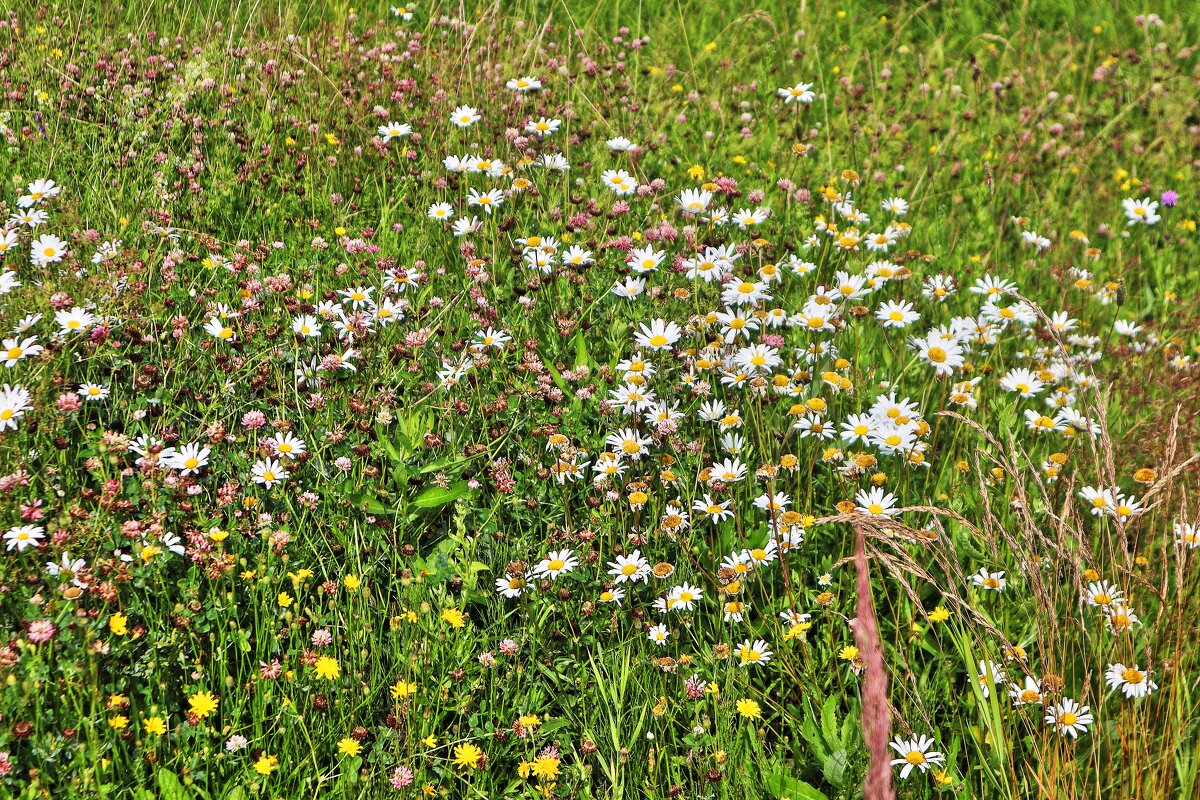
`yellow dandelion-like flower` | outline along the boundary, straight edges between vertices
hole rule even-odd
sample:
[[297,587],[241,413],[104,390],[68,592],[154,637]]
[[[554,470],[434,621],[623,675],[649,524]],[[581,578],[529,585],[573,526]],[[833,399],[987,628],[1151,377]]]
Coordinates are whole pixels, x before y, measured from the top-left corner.
[[198,692],[189,698],[189,713],[194,715],[199,718],[203,719],[215,712],[218,706],[218,698],[209,692]]
[[539,756],[532,761],[531,771],[534,776],[543,781],[552,781],[556,779],[559,773],[560,765],[560,760],[552,756]]
[[484,754],[482,750],[473,744],[469,743],[464,743],[455,747],[454,752],[454,758],[453,762],[456,767],[471,769],[480,769]]
[[391,687],[391,694],[393,698],[398,700],[407,698],[414,694],[418,688],[416,682],[408,682],[402,679]]
[[739,699],[736,703],[736,707],[739,714],[746,719],[756,719],[761,718],[761,707],[757,702],[751,699]]
[[268,775],[279,766],[278,756],[263,754],[254,764],[254,768],[257,773],[264,776]]
[[335,658],[328,656],[321,656],[316,662],[315,666],[318,677],[325,680],[336,680],[340,675],[340,667],[339,662]]

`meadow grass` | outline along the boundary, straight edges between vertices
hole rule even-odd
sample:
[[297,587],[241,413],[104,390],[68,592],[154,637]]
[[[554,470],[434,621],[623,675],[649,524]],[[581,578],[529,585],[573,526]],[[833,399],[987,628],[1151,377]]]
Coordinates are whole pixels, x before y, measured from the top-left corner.
[[32,798],[575,797],[579,798],[1198,797],[1198,608],[1197,169],[1200,164],[1200,18],[1182,1],[1141,13],[1120,3],[730,4],[719,2],[272,3],[195,1],[168,3],[53,3],[6,11],[0,33],[0,327],[0,531],[1,796]]

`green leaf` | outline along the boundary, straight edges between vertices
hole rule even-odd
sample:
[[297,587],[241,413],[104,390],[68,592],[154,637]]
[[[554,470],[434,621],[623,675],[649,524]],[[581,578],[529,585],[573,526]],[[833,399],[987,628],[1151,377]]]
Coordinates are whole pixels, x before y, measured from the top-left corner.
[[575,368],[577,369],[583,366],[590,366],[590,361],[582,329],[575,335],[574,339],[575,351],[576,355],[575,360]]
[[410,472],[406,464],[397,464],[392,474],[393,482],[395,486],[401,489],[406,487],[410,476]]
[[478,579],[478,575],[482,572],[490,570],[490,566],[481,562],[473,561],[465,566],[464,583],[468,590],[472,590],[476,587]]
[[826,781],[835,786],[842,787],[849,761],[848,756],[848,750],[840,748],[833,751],[822,762],[822,773]]
[[161,768],[157,774],[157,782],[161,800],[189,800],[189,795],[176,775],[165,768]]
[[543,364],[547,369],[558,388],[566,395],[571,394],[570,389],[567,383],[550,359],[543,359]]
[[788,776],[782,773],[774,773],[767,776],[765,780],[765,787],[770,794],[780,800],[827,800],[826,795],[804,781]]
[[453,502],[465,496],[469,491],[468,481],[461,480],[456,482],[446,489],[439,486],[430,486],[421,491],[413,501],[413,505],[419,508],[437,508]]
[[450,469],[460,464],[464,464],[472,459],[468,458],[448,457],[439,459],[422,466],[417,469],[417,474],[426,474],[430,472],[443,471]]
[[[590,366],[590,361],[583,332],[581,329],[574,337],[575,355],[575,362],[574,367],[577,371],[580,367],[586,366]],[[564,392],[572,397],[571,407],[574,418],[579,418],[582,410],[583,399],[578,393],[564,389]]]
[[834,694],[827,698],[822,707],[821,714],[821,723],[822,733],[826,743],[832,748],[839,744],[838,726],[836,710],[840,699]]
[[816,726],[811,717],[806,717],[801,724],[800,728],[800,732],[802,736],[819,760],[823,760],[828,757],[828,751],[829,749]]
[[571,724],[570,720],[563,718],[558,718],[545,722],[538,730],[539,734],[543,736],[549,733],[566,727]]
[[400,508],[390,507],[374,497],[367,498],[363,492],[347,495],[353,504],[357,507],[364,508],[369,514],[378,515],[393,515],[402,513]]
[[403,463],[411,446],[402,434],[396,433],[395,437],[397,441],[401,442],[405,451],[405,455],[401,454],[400,450],[395,443],[384,434],[379,437],[379,440],[383,449],[389,460],[396,464]]
[[854,741],[858,732],[858,726],[853,714],[848,714],[842,724],[840,739],[840,743],[844,749],[849,750],[852,742]]

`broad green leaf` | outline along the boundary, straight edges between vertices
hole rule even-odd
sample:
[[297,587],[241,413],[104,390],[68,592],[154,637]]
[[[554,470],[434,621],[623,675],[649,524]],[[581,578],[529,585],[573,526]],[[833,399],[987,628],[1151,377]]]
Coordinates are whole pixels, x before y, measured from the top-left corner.
[[590,366],[590,361],[583,332],[581,329],[575,336],[575,369],[584,366]]
[[782,773],[774,773],[767,776],[764,783],[769,793],[780,800],[827,800],[826,795],[804,781],[788,776]]
[[190,796],[175,774],[162,767],[157,774],[157,782],[161,800],[189,800]]
[[839,744],[837,716],[836,712],[839,700],[836,693],[827,698],[822,707],[821,714],[821,724],[822,732],[825,742],[832,748]]
[[469,491],[469,486],[466,480],[460,480],[446,488],[438,486],[430,486],[421,491],[413,501],[413,505],[420,508],[437,508],[453,502],[465,496]]
[[548,359],[543,359],[543,364],[547,369],[558,388],[566,395],[571,393],[568,385],[565,380],[552,362]]

